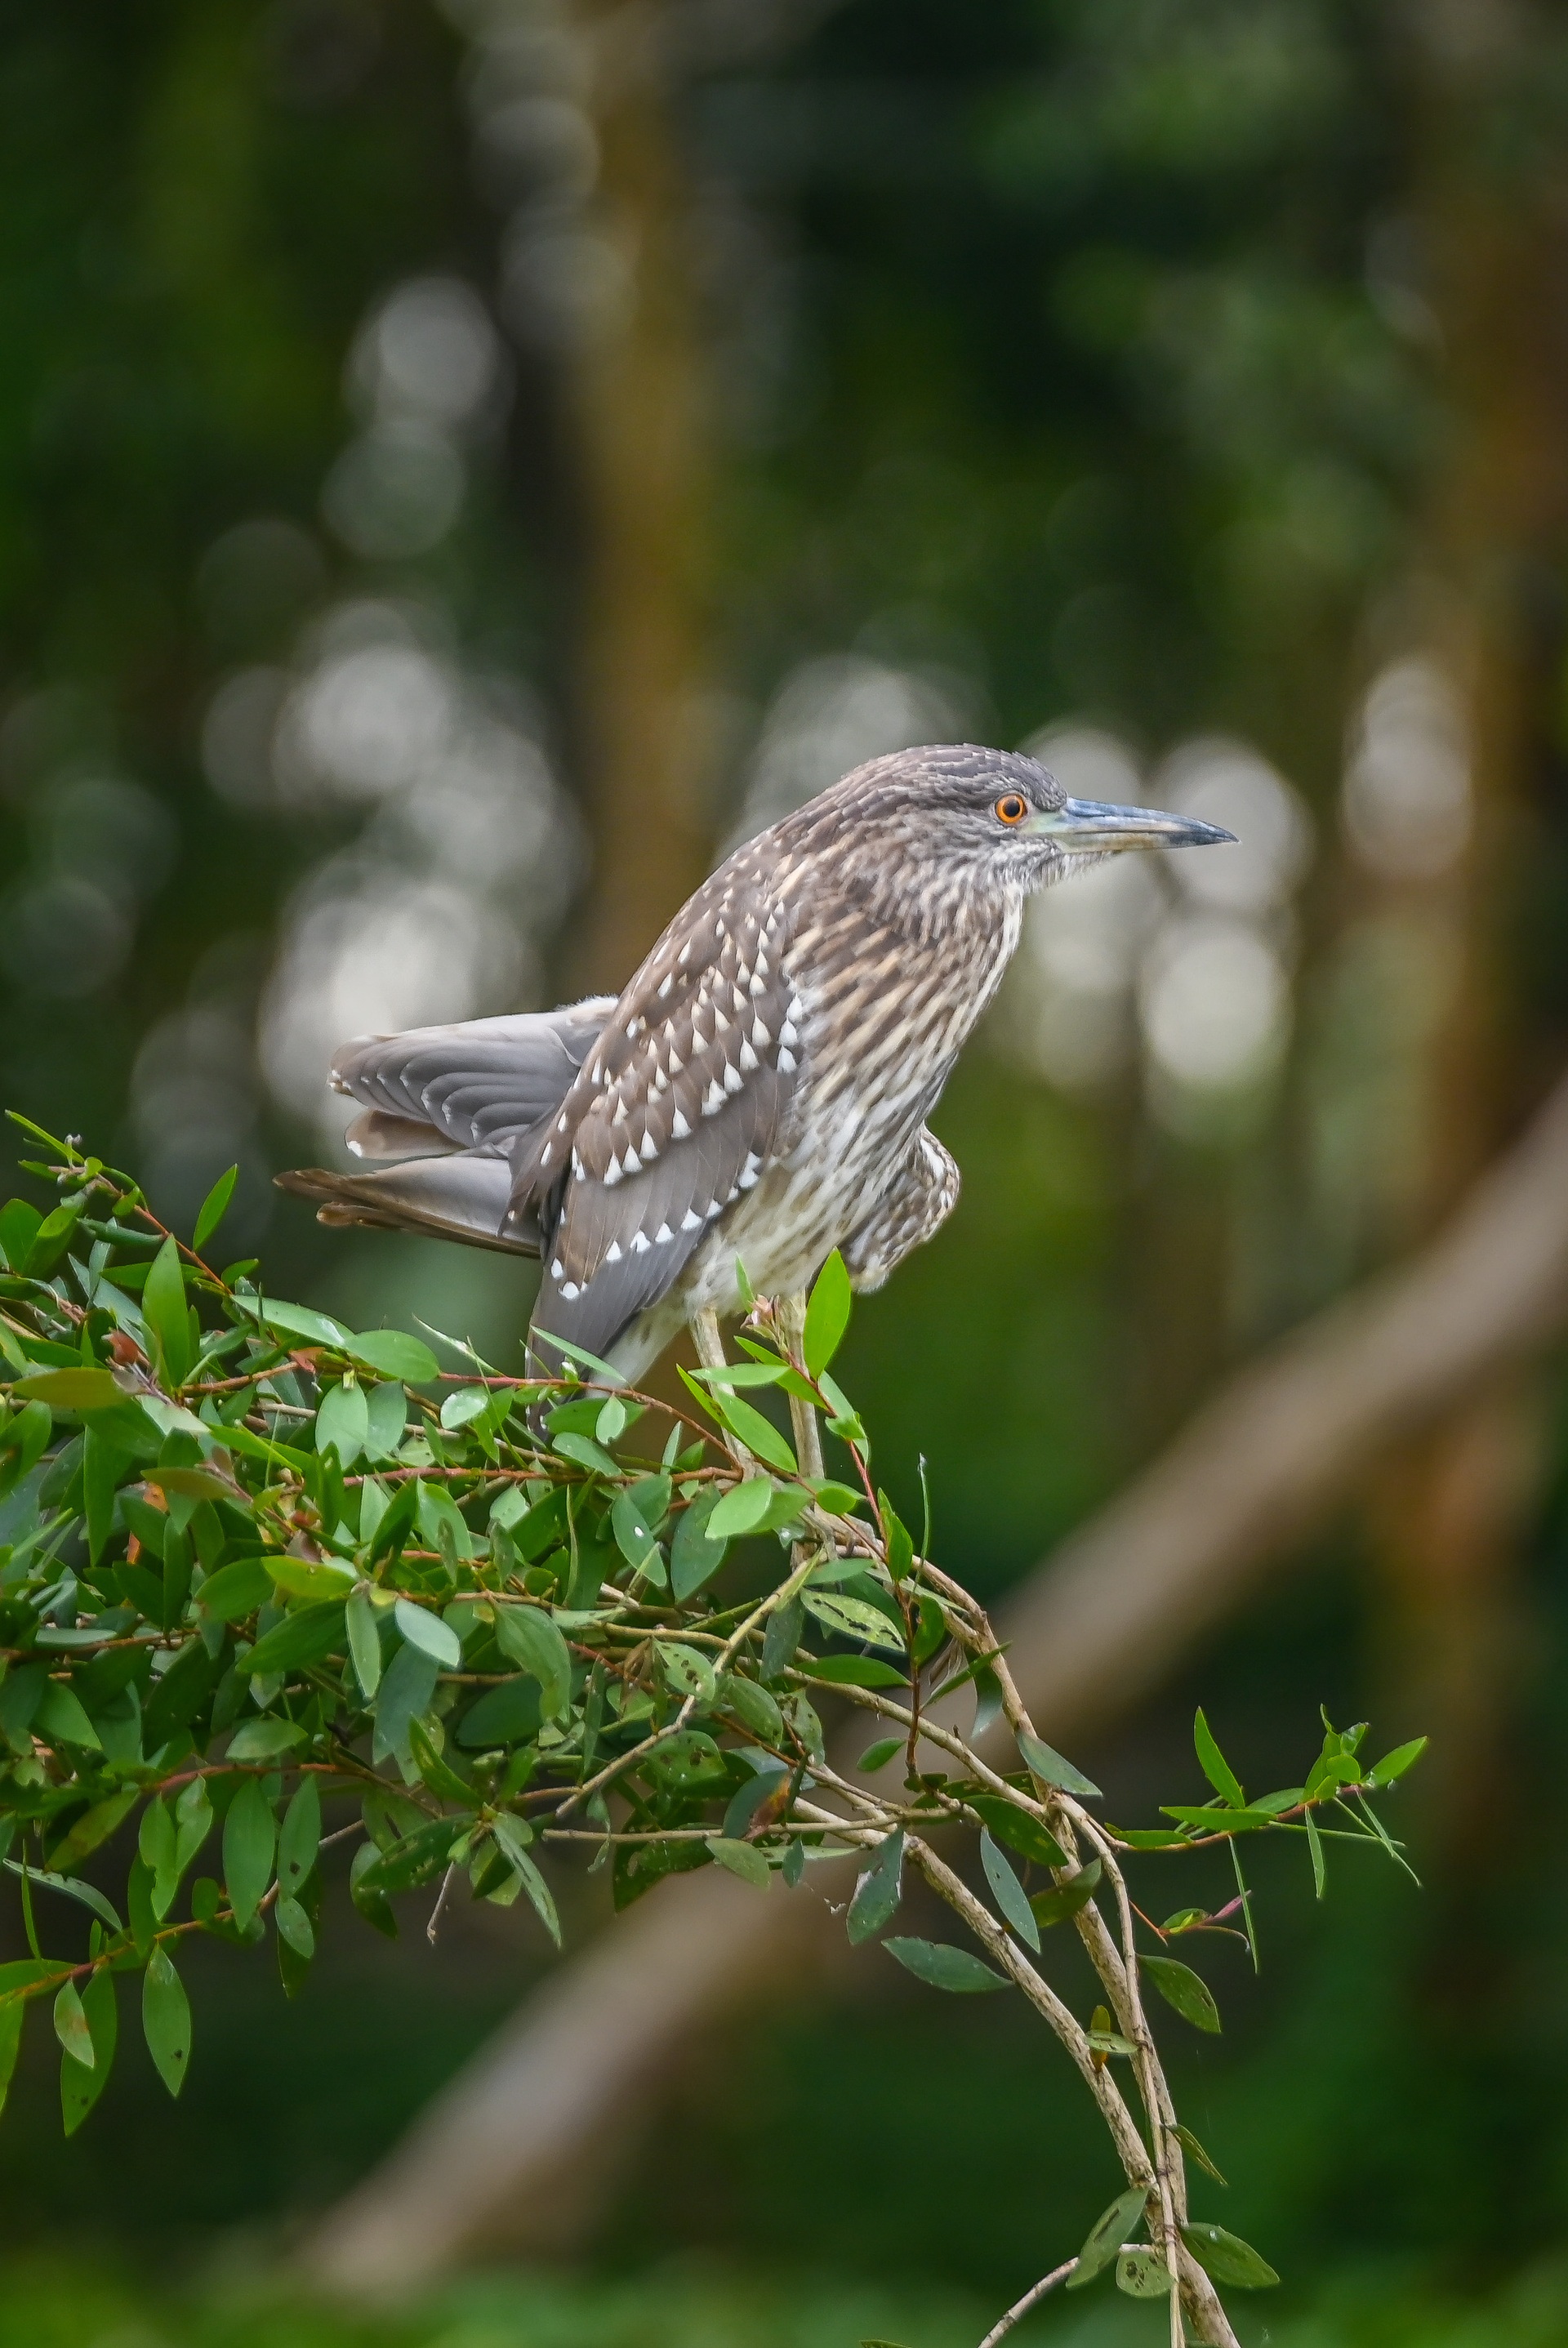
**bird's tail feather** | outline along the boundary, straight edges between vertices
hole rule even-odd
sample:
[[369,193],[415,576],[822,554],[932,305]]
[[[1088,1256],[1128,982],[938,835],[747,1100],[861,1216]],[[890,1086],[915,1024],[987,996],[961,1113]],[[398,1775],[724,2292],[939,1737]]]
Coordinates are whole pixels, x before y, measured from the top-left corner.
[[511,1180],[506,1158],[473,1152],[409,1161],[373,1173],[351,1173],[315,1168],[283,1173],[276,1178],[279,1188],[315,1202],[318,1222],[331,1226],[367,1226],[442,1237],[512,1254],[538,1254],[540,1244],[538,1231],[500,1230]]

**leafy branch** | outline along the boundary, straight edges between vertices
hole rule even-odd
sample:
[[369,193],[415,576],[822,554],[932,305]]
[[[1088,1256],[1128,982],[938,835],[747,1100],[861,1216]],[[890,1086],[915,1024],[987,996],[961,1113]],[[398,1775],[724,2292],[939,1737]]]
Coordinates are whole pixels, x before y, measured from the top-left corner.
[[[1116,1828],[1097,1815],[1098,1788],[1037,1735],[984,1607],[918,1545],[873,1476],[868,1431],[831,1372],[852,1303],[844,1265],[831,1256],[806,1302],[751,1297],[734,1361],[709,1323],[686,1385],[696,1415],[626,1388],[610,1365],[562,1347],[571,1366],[551,1380],[508,1376],[449,1339],[455,1371],[421,1338],[387,1328],[360,1332],[265,1292],[251,1261],[216,1270],[206,1254],[233,1189],[217,1184],[185,1245],[158,1220],[129,1178],[29,1126],[48,1154],[28,1169],[57,1193],[48,1212],[19,1197],[0,1209],[0,1857],[17,1890],[31,1955],[0,1970],[0,2098],[31,2006],[52,1999],[67,2131],[88,2117],[115,2059],[119,1976],[140,1973],[142,2031],[170,2093],[183,2085],[192,2031],[175,1953],[193,1932],[253,1947],[271,1936],[288,1993],[313,1962],[324,1904],[323,1850],[350,1840],[349,1895],[366,1923],[395,1935],[398,1901],[434,1890],[430,1932],[456,1886],[504,1907],[524,1898],[559,1946],[556,1891],[542,1862],[592,1848],[623,1908],[667,1875],[717,1863],[762,1890],[849,1854],[858,1862],[846,1931],[948,1994],[1016,1989],[1055,2036],[1099,2110],[1125,2182],[1086,2241],[992,2327],[990,2348],[1050,2289],[1079,2290],[1109,2270],[1124,2293],[1167,2301],[1171,2341],[1234,2342],[1217,2286],[1257,2289],[1276,2280],[1258,2252],[1190,2209],[1187,2163],[1220,2174],[1179,2116],[1150,2017],[1150,1995],[1200,2031],[1222,2026],[1209,1983],[1168,1951],[1185,1936],[1240,1930],[1258,1952],[1243,1837],[1298,1837],[1324,1896],[1327,1843],[1353,1840],[1406,1864],[1377,1805],[1420,1755],[1419,1740],[1368,1765],[1364,1729],[1331,1726],[1302,1784],[1250,1798],[1199,1713],[1194,1745],[1210,1798],[1165,1806],[1158,1827]],[[1150,1921],[1129,1873],[1224,1846],[1235,1862],[1236,1898]],[[829,1764],[818,1703],[859,1705],[885,1731],[851,1776]],[[1050,1980],[1048,1931],[1068,1923],[1086,1949],[1104,2001],[1082,2016]],[[912,1870],[964,1928],[954,1942],[891,1931]],[[88,1913],[86,1953],[46,1954],[42,1933],[74,1907]],[[966,1735],[932,1715],[934,1697],[975,1690]],[[78,1869],[103,1870],[135,1832],[118,1903]],[[788,1405],[789,1436],[762,1406],[769,1390]],[[842,1447],[843,1476],[825,1472],[824,1438]]]

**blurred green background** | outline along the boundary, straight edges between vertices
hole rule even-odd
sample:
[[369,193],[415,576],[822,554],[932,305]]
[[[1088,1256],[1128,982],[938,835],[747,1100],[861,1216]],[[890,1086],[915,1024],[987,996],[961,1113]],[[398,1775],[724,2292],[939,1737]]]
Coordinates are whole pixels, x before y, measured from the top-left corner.
[[[1568,540],[1568,24],[1529,0],[63,0],[0,23],[0,1097],[134,1168],[176,1221],[237,1159],[232,1251],[263,1251],[270,1285],[365,1321],[418,1314],[510,1359],[531,1282],[493,1256],[315,1229],[269,1177],[338,1147],[324,1069],[343,1035],[542,1003],[621,980],[718,850],[871,754],[932,738],[1028,744],[1081,792],[1191,806],[1243,836],[1225,865],[1103,870],[1037,908],[1011,982],[938,1117],[966,1187],[942,1238],[857,1314],[845,1372],[907,1505],[930,1457],[938,1556],[987,1595],[1006,1590],[1151,1455],[1233,1364],[1430,1231],[1556,1073],[1568,1004],[1563,592]],[[950,2011],[874,1964],[724,2027],[675,2083],[571,2274],[469,2283],[396,2318],[308,2312],[288,2296],[287,2250],[540,1976],[532,1941],[490,1914],[391,1950],[344,1917],[298,2003],[228,1951],[198,1968],[196,2062],[177,2107],[136,2050],[69,2147],[40,2037],[0,2134],[0,2343],[440,2342],[442,2348],[811,2348],[883,2331],[916,2348],[956,2348],[1077,2240],[1115,2187],[1078,2087],[1016,2010]],[[1407,1808],[1425,1890],[1342,1864],[1325,1909],[1288,1869],[1265,1884],[1263,1979],[1214,1944],[1226,2037],[1174,2050],[1191,2119],[1233,2184],[1209,2207],[1286,2274],[1246,2336],[1318,2346],[1568,2342],[1563,1610],[1568,1465],[1559,1376],[1512,1377],[1373,1473],[1364,1498],[1091,1754],[1115,1817],[1195,1787],[1189,1723],[1200,1699],[1248,1782],[1291,1782],[1314,1747],[1316,1704],[1439,1744]],[[1039,2339],[1152,2342],[1159,2311],[1111,2304],[1041,2319]]]

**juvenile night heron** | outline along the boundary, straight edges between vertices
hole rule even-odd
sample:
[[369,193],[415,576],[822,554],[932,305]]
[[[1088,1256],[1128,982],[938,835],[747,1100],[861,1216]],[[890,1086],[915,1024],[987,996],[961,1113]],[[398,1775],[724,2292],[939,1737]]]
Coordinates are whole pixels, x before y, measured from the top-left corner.
[[559,1365],[548,1338],[565,1338],[636,1378],[687,1320],[711,1332],[711,1315],[738,1310],[738,1256],[758,1295],[796,1298],[836,1246],[857,1289],[874,1289],[954,1209],[959,1169],[924,1122],[1017,944],[1026,899],[1081,864],[1129,849],[1210,845],[1232,835],[1185,817],[1073,798],[1030,757],[965,745],[911,749],[872,760],[737,850],[683,907],[620,995],[589,999],[548,1014],[500,1017],[352,1042],[336,1056],[331,1081],[363,1106],[346,1138],[360,1159],[397,1161],[364,1174],[309,1169],[280,1177],[283,1187],[317,1201],[320,1221],[416,1231],[544,1259],[530,1345],[540,1364]]

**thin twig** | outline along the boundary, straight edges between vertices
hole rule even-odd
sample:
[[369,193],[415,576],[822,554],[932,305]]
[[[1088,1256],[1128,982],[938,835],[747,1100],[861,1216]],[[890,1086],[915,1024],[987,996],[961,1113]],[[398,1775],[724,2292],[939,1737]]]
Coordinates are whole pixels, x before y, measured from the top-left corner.
[[1079,2260],[1076,2255],[1037,2281],[999,2320],[980,2343],[980,2348],[997,2348],[997,2344],[1054,2288],[1075,2271]]

